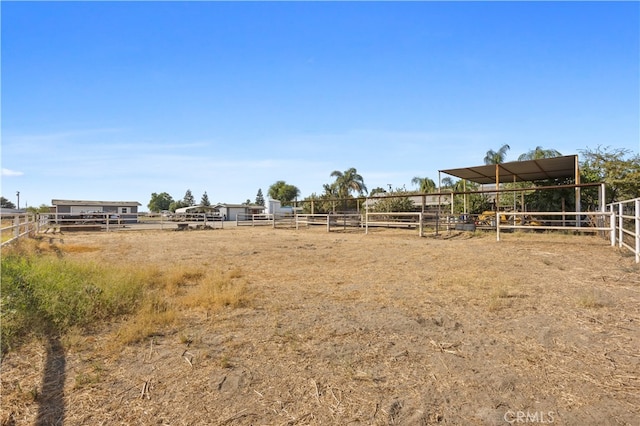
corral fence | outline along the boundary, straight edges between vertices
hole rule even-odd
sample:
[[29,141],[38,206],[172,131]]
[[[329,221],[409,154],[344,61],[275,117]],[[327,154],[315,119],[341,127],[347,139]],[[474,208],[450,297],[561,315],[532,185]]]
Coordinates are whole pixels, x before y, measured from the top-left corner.
[[4,246],[25,237],[34,235],[40,232],[43,225],[43,220],[46,220],[35,214],[11,214],[13,215],[2,215],[0,232],[1,246]]
[[99,212],[92,212],[90,213],[54,213],[40,214],[41,222],[41,232],[71,232],[113,230],[124,227],[127,224],[138,222],[138,214],[128,214],[124,215],[120,214]]
[[368,233],[370,227],[403,228],[409,228],[407,229],[417,228],[420,237],[424,236],[424,232],[425,220],[428,215],[427,213],[417,212],[365,212],[365,233]]
[[236,226],[274,226],[274,214],[250,214],[238,213],[236,217]]
[[369,212],[366,211],[358,213],[339,213],[334,212],[325,214],[299,214],[295,216],[295,225],[297,230],[302,226],[308,227],[313,226],[325,226],[327,231],[338,230],[344,230],[352,228],[357,228],[364,229],[365,234],[369,232],[369,228],[393,228],[416,229],[420,236],[424,236],[425,228],[430,227],[437,231],[438,223],[438,213],[410,212]]
[[295,218],[295,226],[297,230],[302,226],[308,227],[313,226],[326,226],[327,232],[331,232],[331,230],[352,228],[355,227],[363,228],[363,219],[361,214],[357,213],[327,213],[323,214],[297,214]]
[[[614,216],[609,212],[500,212],[501,220],[495,221],[495,214],[492,224],[496,231],[498,241],[500,237],[500,231],[509,230],[537,230],[541,231],[550,230],[601,233],[603,236],[605,232],[613,232],[613,228]],[[575,219],[567,219],[572,216]],[[507,216],[506,221],[503,217]]]
[[[501,232],[524,231],[567,231],[585,233],[596,233],[610,240],[611,245],[630,250],[635,256],[635,262],[640,264],[640,198],[608,204],[602,211],[590,212],[524,212],[510,211],[486,212],[481,215],[453,214],[438,212],[372,212],[367,210],[359,212],[334,212],[322,214],[237,214],[236,226],[271,226],[275,228],[295,228],[317,226],[325,226],[327,232],[358,228],[368,233],[370,228],[393,228],[414,229],[423,237],[426,229],[434,229],[436,236],[442,230],[458,230],[473,231],[477,229],[495,230],[498,242]],[[109,231],[127,228],[135,229],[140,225],[151,223],[169,224],[163,217],[134,214],[95,213],[71,214],[67,213],[27,214],[2,215],[0,233],[2,246],[24,237],[40,233],[72,231]],[[223,227],[224,218],[195,213],[180,219],[184,221],[170,226],[185,229],[191,227]]]
[[239,214],[236,217],[236,226],[270,226],[274,228],[297,228],[298,215],[294,213],[257,214]]
[[640,197],[634,199],[608,204],[607,208],[611,215],[612,219],[612,225],[611,242],[613,246],[617,245],[621,248],[625,248],[633,252],[635,256],[635,262],[640,264]]

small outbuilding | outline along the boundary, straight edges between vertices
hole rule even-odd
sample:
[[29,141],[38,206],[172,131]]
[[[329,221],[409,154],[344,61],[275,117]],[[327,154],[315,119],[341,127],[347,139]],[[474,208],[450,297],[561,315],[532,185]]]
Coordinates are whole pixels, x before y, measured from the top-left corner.
[[218,204],[214,206],[214,207],[219,214],[226,220],[231,221],[235,221],[238,215],[245,216],[250,216],[254,214],[262,214],[266,208],[264,206],[252,204]]

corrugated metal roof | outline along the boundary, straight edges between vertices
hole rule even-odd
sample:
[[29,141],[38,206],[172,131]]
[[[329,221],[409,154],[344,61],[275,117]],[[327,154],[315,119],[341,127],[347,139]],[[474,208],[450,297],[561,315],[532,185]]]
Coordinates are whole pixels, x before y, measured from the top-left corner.
[[[503,183],[517,181],[535,181],[560,178],[575,177],[576,171],[577,155],[565,156],[534,160],[518,161],[499,164],[499,182]],[[481,184],[496,183],[496,165],[484,165],[480,166],[441,170],[440,172]]]

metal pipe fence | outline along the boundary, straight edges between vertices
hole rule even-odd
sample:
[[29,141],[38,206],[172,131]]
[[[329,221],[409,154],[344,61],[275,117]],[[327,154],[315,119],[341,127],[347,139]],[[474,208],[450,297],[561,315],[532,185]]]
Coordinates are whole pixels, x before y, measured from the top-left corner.
[[607,209],[612,216],[612,224],[611,243],[621,248],[625,248],[634,253],[636,263],[640,263],[640,198],[627,200],[613,203],[607,205]]

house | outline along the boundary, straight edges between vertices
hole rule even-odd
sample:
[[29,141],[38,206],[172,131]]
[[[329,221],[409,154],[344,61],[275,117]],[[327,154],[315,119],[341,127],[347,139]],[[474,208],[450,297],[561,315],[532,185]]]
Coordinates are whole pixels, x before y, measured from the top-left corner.
[[51,203],[52,205],[51,212],[58,214],[75,214],[98,213],[108,213],[118,215],[123,223],[138,223],[138,207],[142,205],[136,201],[99,201],[77,200],[63,200],[53,199]]

